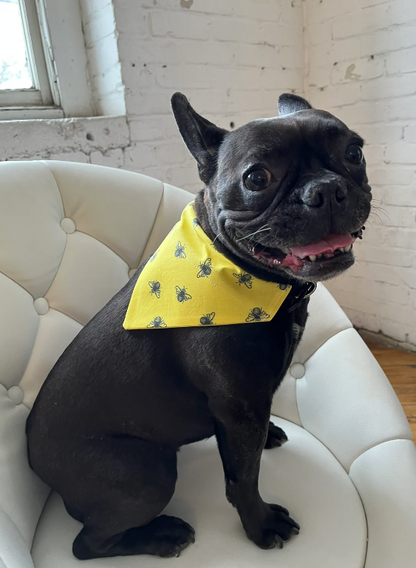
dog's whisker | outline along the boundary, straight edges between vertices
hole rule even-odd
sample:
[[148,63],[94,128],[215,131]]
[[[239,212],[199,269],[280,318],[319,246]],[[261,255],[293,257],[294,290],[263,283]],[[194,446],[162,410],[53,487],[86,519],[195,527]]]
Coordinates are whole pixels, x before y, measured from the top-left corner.
[[[374,218],[378,219],[379,223],[382,224],[383,224],[383,220],[377,211],[372,210],[369,217],[367,222],[372,226],[373,224]],[[389,220],[389,215],[384,211],[380,211],[380,213],[383,213],[386,219]]]
[[264,226],[254,232],[243,237],[239,239],[237,239],[237,242],[239,242],[246,239],[251,237],[259,233],[266,231],[270,231],[271,229],[270,227]]
[[384,217],[388,220],[390,219],[389,215],[387,211],[381,207],[373,207],[371,211],[370,216],[373,214],[376,215],[380,214],[386,216]]
[[220,230],[213,240],[212,245],[214,245],[216,240],[220,237],[218,236],[221,236],[222,232]]

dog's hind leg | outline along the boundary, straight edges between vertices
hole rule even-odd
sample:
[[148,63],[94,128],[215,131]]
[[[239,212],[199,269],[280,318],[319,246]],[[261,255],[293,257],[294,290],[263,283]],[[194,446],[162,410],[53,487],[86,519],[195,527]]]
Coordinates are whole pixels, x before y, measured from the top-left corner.
[[[91,453],[91,458],[82,460],[84,473],[77,483],[77,488],[72,491],[67,486],[62,495],[68,510],[82,511],[84,526],[73,543],[73,554],[81,560],[122,555],[149,554],[167,557],[176,556],[187,546],[195,540],[193,528],[181,519],[165,515],[157,517],[170,500],[174,492],[177,477],[176,462],[176,449],[133,438],[112,439],[108,445],[105,441]],[[79,464],[74,467],[80,473]]]

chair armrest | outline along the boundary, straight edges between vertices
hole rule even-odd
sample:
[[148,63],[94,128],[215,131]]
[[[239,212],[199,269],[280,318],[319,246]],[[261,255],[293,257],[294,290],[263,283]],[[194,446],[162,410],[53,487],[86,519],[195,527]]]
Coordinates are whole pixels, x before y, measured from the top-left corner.
[[396,439],[405,439],[412,440],[412,434],[404,412],[386,376],[368,348],[355,330],[351,328],[344,330],[332,337],[305,362],[305,376],[296,381],[297,399],[300,417],[303,426],[329,448],[348,472],[353,461],[369,449],[385,441]]
[[366,513],[368,525],[368,546],[366,568],[411,568],[415,565],[416,553],[416,449],[411,440],[392,440],[373,447],[357,458],[351,466],[350,475],[361,497]]
[[0,568],[35,568],[28,548],[21,534],[15,525],[2,509],[0,509]]

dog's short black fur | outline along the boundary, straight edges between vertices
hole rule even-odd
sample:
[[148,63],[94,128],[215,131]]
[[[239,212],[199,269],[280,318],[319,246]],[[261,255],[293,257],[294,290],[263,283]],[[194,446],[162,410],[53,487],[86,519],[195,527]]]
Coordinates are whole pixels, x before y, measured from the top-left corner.
[[258,493],[259,460],[263,450],[286,442],[285,432],[269,424],[272,397],[287,369],[307,319],[307,299],[301,300],[308,283],[334,276],[354,264],[352,250],[331,257],[304,261],[300,267],[283,266],[281,262],[291,247],[307,245],[329,234],[359,234],[369,213],[371,197],[361,150],[362,139],[329,113],[312,109],[304,99],[293,95],[282,95],[279,100],[279,118],[257,120],[228,133],[197,114],[179,92],[172,97],[173,110],[183,138],[197,162],[204,189],[196,196],[195,207],[200,223],[222,253],[259,278],[293,285],[293,290],[271,322],[213,327],[125,331],[122,324],[139,271],[78,335],[54,366],[41,390],[27,422],[29,458],[34,471],[62,496],[69,514],[84,524],[72,547],[78,559],[135,554],[176,555],[194,540],[194,529],[181,519],[159,515],[172,497],[177,476],[176,457],[179,446],[216,435],[224,468],[227,498],[237,510],[248,537],[263,549],[281,545],[300,529],[282,506],[266,504]]

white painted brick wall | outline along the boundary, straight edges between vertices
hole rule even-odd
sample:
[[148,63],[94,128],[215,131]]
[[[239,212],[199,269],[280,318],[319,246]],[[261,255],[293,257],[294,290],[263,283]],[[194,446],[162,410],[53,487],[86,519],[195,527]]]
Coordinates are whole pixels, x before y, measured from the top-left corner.
[[345,309],[356,326],[375,332],[379,332],[416,349],[416,2],[409,0],[357,0],[346,2],[342,0],[306,0],[305,5],[305,50],[307,65],[305,76],[305,93],[313,105],[331,111],[363,136],[366,141],[365,151],[370,182],[373,187],[374,209],[366,228],[364,240],[356,245],[357,262],[349,272],[328,285],[330,290]]
[[170,96],[177,90],[184,92],[198,111],[225,128],[229,128],[232,121],[236,127],[254,118],[277,115],[277,97],[284,91],[302,92],[304,62],[302,32],[303,20],[301,0],[195,0],[189,3],[178,0],[113,0],[118,33],[118,43],[122,66],[122,74],[126,90],[126,103],[132,143],[125,153],[125,167],[152,175],[194,191],[201,187],[193,160],[180,140],[170,109]]
[[121,70],[117,46],[117,34],[113,6],[111,0],[80,0],[82,14],[83,26],[90,84],[92,98],[96,114],[111,115],[121,115],[125,113],[124,87],[121,76]]

